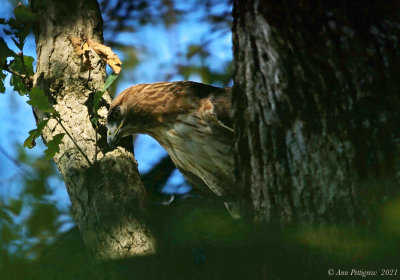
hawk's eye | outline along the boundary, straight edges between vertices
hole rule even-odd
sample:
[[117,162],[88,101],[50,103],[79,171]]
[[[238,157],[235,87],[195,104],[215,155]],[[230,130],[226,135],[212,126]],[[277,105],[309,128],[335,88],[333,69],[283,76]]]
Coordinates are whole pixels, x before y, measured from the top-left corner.
[[121,113],[120,108],[115,108],[111,113],[110,117],[111,117],[112,120],[119,120],[121,117]]

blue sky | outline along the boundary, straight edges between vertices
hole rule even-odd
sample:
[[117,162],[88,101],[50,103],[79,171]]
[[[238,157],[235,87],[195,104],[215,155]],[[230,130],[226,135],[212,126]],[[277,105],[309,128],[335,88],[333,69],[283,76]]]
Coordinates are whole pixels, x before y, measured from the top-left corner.
[[[205,23],[199,22],[195,15],[185,20],[183,24],[174,25],[167,29],[160,25],[148,25],[133,33],[121,33],[116,36],[117,40],[127,45],[145,45],[147,52],[138,51],[138,57],[141,62],[137,68],[118,84],[118,92],[133,84],[162,81],[167,73],[174,73],[174,67],[177,63],[176,59],[186,48],[190,44],[194,44],[210,38],[209,26]],[[7,86],[5,94],[0,94],[0,147],[12,157],[16,157],[17,151],[28,135],[28,131],[36,127],[31,108],[26,102],[28,97],[19,95]],[[20,186],[22,182],[20,170],[0,152],[0,204],[11,197],[18,197],[20,192]],[[140,172],[147,172],[166,153],[155,140],[148,136],[141,135],[137,139],[135,146],[135,155],[138,162]],[[231,42],[231,36],[229,33],[216,37],[210,45],[211,56],[207,62],[215,69],[223,69],[224,65],[232,59]],[[54,199],[60,209],[68,209],[70,202],[64,185],[61,180],[53,178],[50,183],[55,192]],[[169,191],[174,190],[183,183],[183,179],[179,172],[175,172],[167,183]],[[0,18],[9,18],[13,8],[9,1],[0,0]],[[34,38],[31,34],[27,39],[24,51],[25,55],[29,55],[36,58]],[[45,148],[40,139],[32,150],[26,149],[28,154],[38,156],[42,155]],[[9,41],[0,27],[0,36],[5,38],[10,47],[16,50],[15,46]],[[174,74],[169,80],[183,80],[181,76]],[[191,76],[190,80],[201,82],[201,77]],[[116,35],[104,33],[106,40]],[[118,53],[124,63],[123,53]],[[179,191],[184,191],[188,188],[180,188]],[[4,84],[8,85],[8,78]]]

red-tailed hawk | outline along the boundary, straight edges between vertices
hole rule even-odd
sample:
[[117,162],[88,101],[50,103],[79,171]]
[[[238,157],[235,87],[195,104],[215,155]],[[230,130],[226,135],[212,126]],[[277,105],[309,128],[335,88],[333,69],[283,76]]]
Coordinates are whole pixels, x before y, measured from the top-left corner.
[[178,82],[164,82],[149,84],[141,84],[130,87],[118,95],[111,105],[107,118],[107,142],[114,147],[120,138],[137,133],[142,133],[150,135],[162,145],[168,153],[176,167],[193,187],[206,191],[212,190],[218,196],[235,196],[235,190],[233,183],[233,156],[232,143],[234,135],[230,115],[230,98],[231,92],[230,88],[220,88],[204,84],[186,81]]

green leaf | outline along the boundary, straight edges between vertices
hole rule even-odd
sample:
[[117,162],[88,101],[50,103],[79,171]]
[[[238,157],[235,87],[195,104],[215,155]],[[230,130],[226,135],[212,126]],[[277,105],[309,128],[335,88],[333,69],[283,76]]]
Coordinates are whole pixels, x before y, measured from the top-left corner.
[[0,93],[4,93],[5,91],[4,80],[6,76],[5,72],[4,74],[3,71],[0,70]]
[[190,59],[191,58],[198,53],[202,51],[202,46],[198,45],[189,45],[187,50],[186,57],[186,58]]
[[24,56],[24,65],[25,63],[27,73],[25,73],[25,70],[23,64],[22,65],[22,60],[20,56],[17,56],[10,66],[11,69],[21,74],[26,74],[30,76],[31,76],[34,74],[33,69],[33,64],[34,58],[30,56]]
[[93,118],[92,117],[91,121],[94,126],[96,126],[98,121],[98,117],[97,116]]
[[118,77],[118,75],[116,74],[111,74],[107,79],[103,87],[102,92],[105,92],[114,82]]
[[3,224],[1,228],[1,238],[4,243],[7,244],[14,240],[15,238],[15,236],[12,231],[10,226],[6,224]]
[[14,14],[16,19],[18,23],[22,24],[33,23],[37,18],[36,14],[32,13],[30,9],[26,6],[22,5],[18,5],[14,10]]
[[19,38],[20,46],[20,50],[22,50],[25,42],[26,37],[28,36],[32,29],[31,25],[26,24],[22,26],[17,34],[18,40]]
[[37,17],[36,14],[32,13],[28,7],[20,4],[14,9],[14,13],[17,27],[16,28],[16,32],[14,32],[14,34],[18,39],[18,43],[14,41],[17,47],[21,50],[22,50],[25,42],[26,37],[28,36],[31,31],[32,27],[32,24],[36,21]]
[[29,135],[27,139],[25,140],[23,145],[24,147],[28,147],[30,149],[34,147],[35,145],[35,144],[34,140],[40,136],[42,131],[46,125],[48,121],[48,119],[46,120],[44,120],[37,124],[37,128],[30,131],[29,130]]
[[23,48],[23,44],[22,44],[14,38],[12,36],[11,38],[14,43],[18,48],[18,49],[22,50]]
[[[16,58],[10,63],[10,69],[20,74],[25,75],[31,76],[34,74],[33,71],[33,64],[34,58],[30,56],[25,56],[23,57],[14,53],[13,52],[13,56]],[[13,88],[16,91],[21,95],[25,95],[29,92],[28,91],[23,81],[23,79],[16,75],[11,75],[10,84]],[[22,60],[23,58],[24,63],[23,65]],[[24,66],[25,63],[25,68]]]
[[48,160],[52,159],[55,155],[55,154],[59,152],[59,145],[60,145],[65,134],[64,133],[60,133],[56,135],[55,135],[52,140],[49,141],[46,146],[47,146],[47,148],[44,152],[45,154],[45,158]]
[[7,35],[12,36],[14,34],[11,30],[3,28],[4,33]]
[[16,55],[7,45],[3,38],[0,37],[0,63],[4,63],[7,57],[15,56]]
[[36,107],[37,109],[41,111],[50,113],[54,114],[58,113],[50,106],[50,104],[47,98],[42,90],[36,87],[34,87],[29,94],[30,99],[26,102],[31,105]]
[[98,91],[95,93],[94,100],[93,109],[96,115],[97,115],[97,113],[99,106],[102,96],[105,93],[102,91]]
[[204,46],[200,45],[195,45],[193,44],[188,46],[186,56],[189,60],[190,59],[196,55],[198,55],[202,58],[209,57],[210,55],[210,53],[206,50]]
[[34,74],[33,67],[34,58],[30,56],[24,56],[24,62],[27,69],[28,75],[31,76]]
[[96,126],[97,122],[97,113],[102,96],[107,89],[113,84],[118,77],[118,75],[116,74],[111,74],[107,79],[104,85],[102,90],[96,92],[94,98],[93,109],[95,114],[95,118],[92,119],[92,121]]
[[13,222],[12,218],[9,213],[10,212],[6,211],[6,208],[5,207],[1,206],[0,209],[0,225],[5,223],[6,221],[8,224],[12,224]]
[[58,209],[53,204],[43,203],[35,203],[32,208],[33,208],[30,216],[26,222],[28,234],[31,236],[36,236],[46,231],[54,232],[55,228],[55,223],[57,218],[59,214]]
[[115,74],[111,74],[107,79],[104,85],[102,90],[97,92],[96,93],[94,97],[94,111],[97,112],[100,102],[101,98],[104,93],[114,82],[118,77],[119,76]]
[[9,35],[17,47],[22,51],[25,41],[26,37],[28,36],[32,29],[32,24],[37,20],[37,16],[33,13],[32,13],[28,7],[20,4],[14,9],[15,18],[11,18],[7,20],[2,20],[0,23],[8,25],[9,29],[4,29],[4,32]]
[[26,95],[28,92],[28,90],[26,89],[24,84],[21,78],[17,76],[13,75],[11,75],[10,83],[11,87],[12,85],[15,92],[16,90],[22,97],[22,95]]
[[9,204],[8,207],[8,208],[13,214],[18,215],[19,215],[22,208],[22,200],[18,199],[12,199]]
[[192,69],[190,67],[186,66],[180,66],[179,69],[180,74],[183,76],[184,80],[188,80],[190,76],[192,73]]

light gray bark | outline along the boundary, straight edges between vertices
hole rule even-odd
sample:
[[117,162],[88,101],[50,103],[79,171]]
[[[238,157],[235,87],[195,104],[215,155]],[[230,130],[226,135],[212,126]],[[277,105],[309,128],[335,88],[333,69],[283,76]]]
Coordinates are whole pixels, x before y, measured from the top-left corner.
[[235,0],[233,13],[234,17],[233,35],[235,63],[235,85],[233,91],[234,128],[236,132],[235,148],[237,152],[237,181],[243,186],[243,193],[256,220],[284,224],[298,221],[307,223],[352,222],[357,221],[368,223],[371,218],[368,214],[370,202],[379,202],[397,192],[395,187],[398,181],[396,159],[397,149],[396,142],[399,138],[398,87],[397,83],[399,56],[397,40],[399,27],[393,7],[373,1],[367,10],[359,0],[348,4],[308,1],[292,3],[257,0],[253,1]]
[[[95,161],[95,130],[90,121],[92,111],[94,91],[102,89],[106,76],[104,63],[100,62],[98,57],[92,56],[92,65],[96,68],[89,73],[81,71],[81,60],[75,53],[68,37],[89,38],[96,42],[103,43],[102,20],[98,4],[95,0],[53,1],[40,1],[32,0],[31,5],[38,16],[38,22],[34,31],[37,48],[37,69],[35,74],[34,85],[44,90],[60,115],[64,126],[93,164],[91,167],[71,139],[65,134],[59,152],[54,159],[64,179],[71,200],[74,217],[86,244],[90,247],[96,257],[106,259],[154,253],[155,245],[151,232],[146,224],[144,207],[145,191],[139,177],[136,161],[133,156],[131,143],[112,151],[107,147],[104,122],[111,100],[107,92],[104,96],[105,101],[99,111],[101,117],[98,135],[98,162]],[[51,140],[54,135],[65,132],[55,120],[50,120],[42,135],[45,142]],[[37,112],[39,122],[45,116]]]

